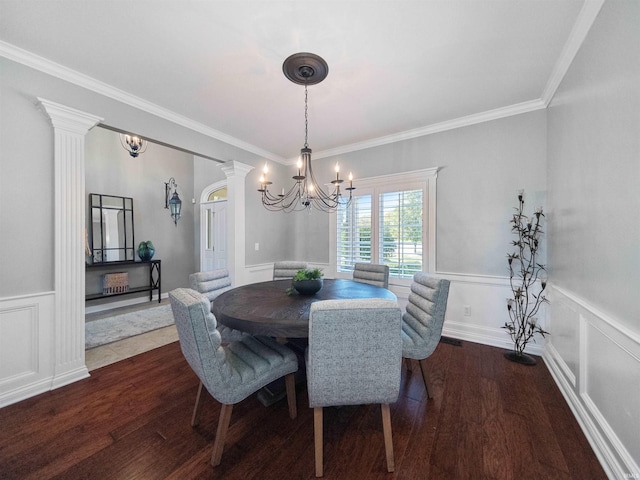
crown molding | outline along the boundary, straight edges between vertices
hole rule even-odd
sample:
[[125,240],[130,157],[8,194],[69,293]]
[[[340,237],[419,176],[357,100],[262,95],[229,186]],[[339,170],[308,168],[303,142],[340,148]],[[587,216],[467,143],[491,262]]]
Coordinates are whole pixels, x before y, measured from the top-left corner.
[[174,123],[207,136],[267,159],[281,163],[285,161],[283,158],[260,148],[202,124],[179,114],[93,78],[8,43],[0,41],[0,55],[8,59],[84,88]]
[[[586,37],[605,0],[586,0],[540,98],[451,120],[368,140],[321,151],[314,152],[314,159],[330,157],[411,139],[432,134],[547,108]],[[248,143],[214,129],[102,82],[5,42],[0,41],[0,55],[17,62],[100,94],[210,137],[272,161],[285,165],[295,164],[297,157],[286,159]]]
[[[390,135],[322,151],[314,153],[314,159],[329,157],[388,144],[454,129],[459,128],[529,112],[544,109],[546,106],[542,100],[538,99],[509,106],[475,114],[414,129],[405,131]],[[296,161],[289,159],[289,164]]]
[[578,16],[570,34],[556,63],[541,97],[546,107],[549,105],[585,39],[588,33],[603,5],[605,0],[586,0]]

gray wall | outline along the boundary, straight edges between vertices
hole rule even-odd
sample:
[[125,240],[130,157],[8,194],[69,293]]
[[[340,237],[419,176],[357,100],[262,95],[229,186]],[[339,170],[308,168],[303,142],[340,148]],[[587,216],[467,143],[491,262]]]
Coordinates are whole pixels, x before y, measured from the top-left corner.
[[640,318],[637,300],[640,275],[640,1],[609,1],[604,4],[599,16],[561,85],[548,111],[548,176],[550,212],[550,256],[551,272],[554,283],[582,298],[595,307],[613,316],[634,332],[640,332]]
[[[340,163],[342,172],[353,172],[357,189],[358,178],[369,177],[441,166],[437,180],[437,270],[443,272],[507,276],[506,257],[512,238],[509,222],[517,202],[517,189],[525,188],[526,194],[526,209],[529,214],[538,206],[545,206],[546,186],[546,112],[542,110],[343,155],[314,161],[314,171],[318,179],[331,179],[336,161]],[[320,262],[328,262],[328,216],[315,213],[298,215],[298,226],[300,237],[309,240],[295,245],[300,258]],[[545,249],[543,245],[541,258],[544,263]]]
[[[144,137],[156,139],[175,146],[225,161],[236,160],[249,165],[262,165],[264,161],[255,155],[121,103],[4,58],[0,58],[0,201],[3,207],[0,211],[0,298],[53,290],[54,277],[53,206],[54,197],[53,164],[53,129],[47,116],[37,108],[37,96],[104,118],[104,124],[137,133]],[[269,219],[263,215],[254,215],[250,221],[265,243],[268,235],[278,240],[279,231],[269,232]],[[254,192],[247,191],[247,197],[251,199]],[[257,261],[269,261],[260,256]]]
[[[194,271],[193,253],[194,233],[194,207],[191,202],[193,195],[193,156],[188,154],[150,142],[146,151],[136,158],[131,157],[122,147],[117,133],[97,126],[87,134],[85,141],[85,199],[91,193],[132,197],[134,209],[135,247],[142,241],[151,240],[155,248],[154,259],[162,259],[162,289],[165,293],[175,288],[188,286],[188,275]],[[176,226],[164,204],[165,184],[171,177],[175,178],[182,203],[181,217]],[[146,268],[129,269],[130,286],[147,285]],[[100,272],[87,271],[86,292],[91,293],[100,291]],[[92,305],[100,303],[95,300]]]

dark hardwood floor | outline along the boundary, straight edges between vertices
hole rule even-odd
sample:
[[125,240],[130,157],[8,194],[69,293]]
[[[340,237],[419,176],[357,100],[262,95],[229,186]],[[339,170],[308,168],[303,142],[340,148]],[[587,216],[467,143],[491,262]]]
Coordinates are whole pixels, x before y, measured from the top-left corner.
[[[303,386],[298,389],[298,419],[289,420],[286,399],[266,409],[253,395],[234,408],[221,466],[214,468],[209,464],[219,411],[219,403],[207,396],[199,428],[191,429],[190,420],[198,382],[182,356],[177,342],[93,371],[88,379],[0,409],[0,479],[181,479],[202,478],[231,479],[307,479],[314,478],[313,417]],[[599,479],[607,478],[541,358],[534,368],[505,361],[501,349],[465,342],[460,346],[441,343],[429,360],[433,399],[427,401],[417,365],[411,373],[404,370],[400,398],[391,408],[396,467],[395,474],[386,472],[380,411],[379,406],[359,406],[325,409],[324,469],[326,479]]]

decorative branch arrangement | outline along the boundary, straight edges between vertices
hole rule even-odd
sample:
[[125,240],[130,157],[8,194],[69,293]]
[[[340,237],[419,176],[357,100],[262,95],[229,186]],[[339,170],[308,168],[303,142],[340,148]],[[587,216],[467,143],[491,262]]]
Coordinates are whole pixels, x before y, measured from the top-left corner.
[[536,360],[523,352],[529,340],[535,340],[534,335],[537,333],[543,336],[550,334],[537,324],[537,315],[543,303],[549,303],[544,294],[546,286],[546,270],[544,265],[538,263],[537,258],[539,243],[539,238],[543,233],[541,226],[541,219],[545,217],[541,206],[537,209],[532,217],[528,217],[523,214],[524,206],[524,190],[519,190],[518,195],[519,206],[515,208],[516,212],[511,219],[512,231],[518,238],[512,242],[516,252],[507,255],[510,277],[510,285],[513,296],[507,299],[507,308],[510,320],[502,327],[507,330],[514,344],[513,351],[505,352],[505,357],[513,361],[529,365],[535,365]]

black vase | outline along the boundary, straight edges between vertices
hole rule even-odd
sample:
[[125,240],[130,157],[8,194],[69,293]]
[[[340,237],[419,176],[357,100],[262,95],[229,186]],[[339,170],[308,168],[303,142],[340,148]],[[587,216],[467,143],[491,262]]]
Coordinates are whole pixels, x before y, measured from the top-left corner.
[[312,295],[318,292],[322,288],[323,284],[322,277],[318,279],[304,280],[293,281],[293,287],[299,294],[304,295]]

